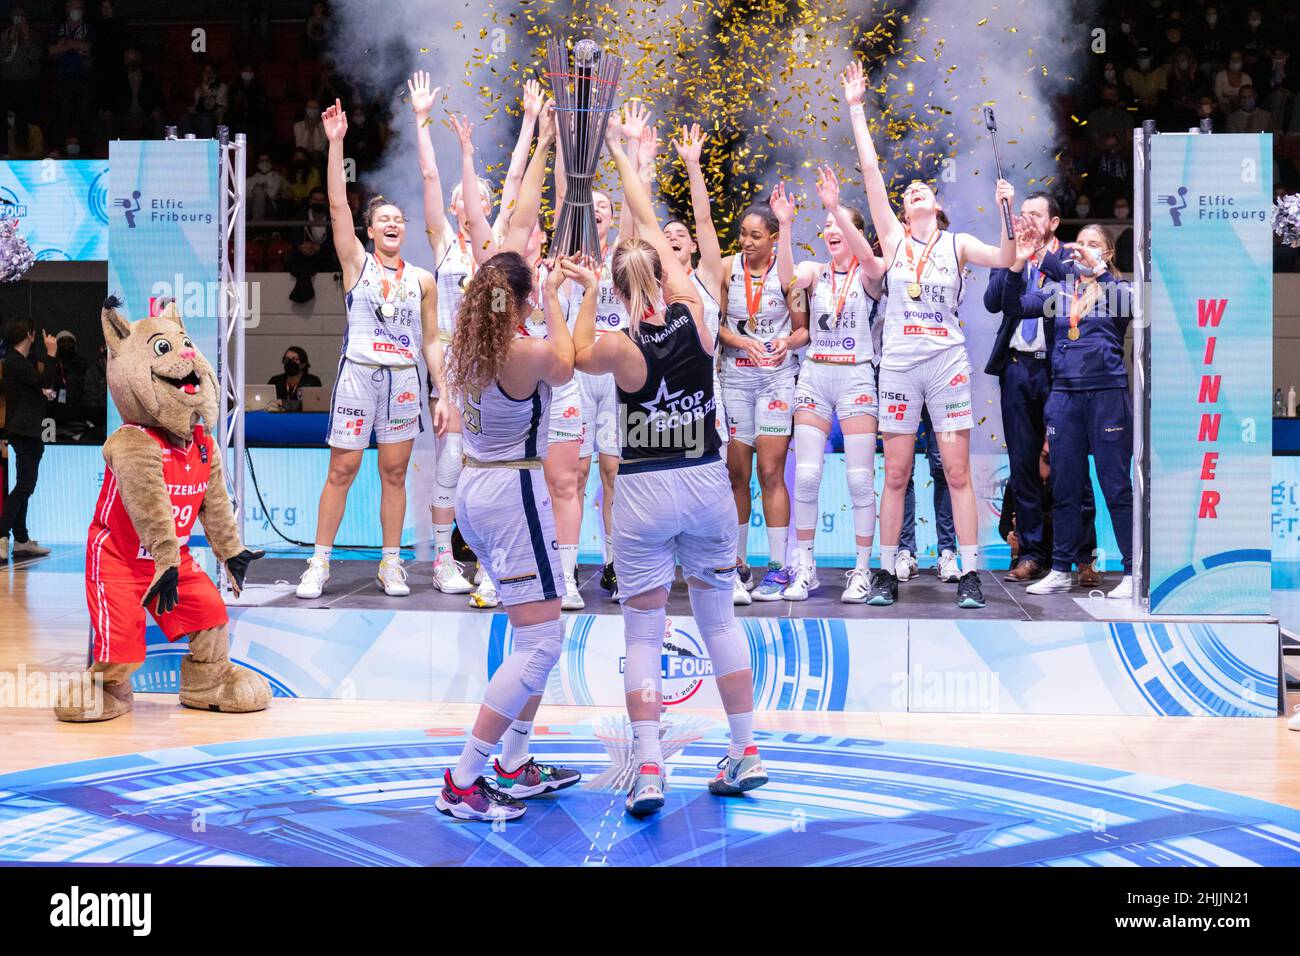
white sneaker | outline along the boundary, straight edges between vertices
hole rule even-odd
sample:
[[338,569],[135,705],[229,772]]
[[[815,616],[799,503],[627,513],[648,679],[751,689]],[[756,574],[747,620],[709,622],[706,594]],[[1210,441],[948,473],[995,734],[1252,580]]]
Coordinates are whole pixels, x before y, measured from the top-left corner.
[[478,586],[483,583],[485,576],[482,564],[480,562],[476,567],[476,571],[473,580],[474,585]]
[[737,574],[734,580],[733,589],[733,604],[736,606],[748,606],[752,604],[752,596],[749,590],[745,586],[739,574]]
[[490,578],[484,575],[475,590],[470,594],[469,605],[475,608],[485,609],[498,607],[500,602],[498,593]]
[[897,553],[895,561],[895,575],[900,582],[905,582],[918,571],[918,564],[914,555],[906,549],[900,549]]
[[871,585],[871,575],[868,569],[855,568],[845,573],[848,581],[841,597],[841,603],[865,604]]
[[1300,710],[1290,718],[1288,725],[1288,729],[1294,731],[1300,731]]
[[24,555],[39,557],[50,555],[51,552],[49,548],[42,546],[34,538],[24,542],[13,541],[12,552],[13,556]]
[[575,576],[566,575],[564,579],[565,589],[561,604],[562,610],[580,610],[585,608],[585,601],[577,588]]
[[1069,572],[1055,570],[1051,570],[1047,575],[1026,587],[1026,594],[1043,595],[1070,591],[1073,587],[1072,577]]
[[1108,599],[1127,600],[1131,601],[1133,596],[1133,584],[1131,575],[1124,575],[1117,587],[1116,587],[1107,594]]
[[296,590],[296,597],[303,599],[315,599],[321,596],[324,585],[330,577],[330,568],[328,559],[313,556],[309,559],[307,568],[302,575]]
[[799,560],[792,570],[792,576],[790,582],[783,591],[781,596],[786,600],[795,601],[807,600],[810,592],[817,590],[820,586],[815,564],[810,561]]
[[937,566],[937,573],[940,581],[946,583],[954,583],[960,581],[961,573],[956,556],[953,551],[945,548],[940,555]]
[[407,583],[407,574],[400,558],[382,559],[377,572],[377,585],[389,596],[406,596],[410,594],[410,589]]
[[437,557],[434,563],[433,572],[433,581],[435,588],[443,593],[452,594],[466,594],[472,591],[473,587],[462,573],[462,565],[454,559],[449,551]]

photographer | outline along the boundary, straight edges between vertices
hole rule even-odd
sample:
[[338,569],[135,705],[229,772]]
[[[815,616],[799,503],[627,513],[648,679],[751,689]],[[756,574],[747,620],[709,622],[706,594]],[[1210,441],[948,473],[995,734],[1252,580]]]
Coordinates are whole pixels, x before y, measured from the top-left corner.
[[[44,556],[51,552],[29,537],[26,521],[28,501],[35,489],[43,447],[41,435],[47,400],[52,399],[53,362],[37,363],[30,355],[36,339],[36,329],[27,319],[12,319],[4,325],[3,334],[6,352],[0,367],[0,382],[3,386],[6,412],[5,432],[10,450],[17,456],[15,484],[0,510],[0,560],[7,560],[10,553],[9,535],[12,531],[14,541],[12,551],[15,556]],[[55,354],[57,349],[56,338],[44,332],[42,336],[47,356]]]

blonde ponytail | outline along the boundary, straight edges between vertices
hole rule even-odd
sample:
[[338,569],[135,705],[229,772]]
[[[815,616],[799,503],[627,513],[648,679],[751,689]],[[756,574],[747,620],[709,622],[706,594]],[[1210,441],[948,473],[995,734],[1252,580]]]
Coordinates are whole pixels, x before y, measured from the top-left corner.
[[626,305],[632,337],[639,341],[641,320],[648,314],[652,314],[662,308],[662,265],[655,248],[643,239],[632,238],[620,241],[616,246],[611,265],[612,280],[616,290]]

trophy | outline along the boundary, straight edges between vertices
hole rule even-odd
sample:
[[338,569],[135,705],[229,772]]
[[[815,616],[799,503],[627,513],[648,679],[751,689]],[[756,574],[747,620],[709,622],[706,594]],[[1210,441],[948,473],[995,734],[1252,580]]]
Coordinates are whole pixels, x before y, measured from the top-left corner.
[[574,44],[571,67],[565,46],[553,38],[548,40],[549,79],[553,96],[557,139],[565,160],[567,189],[557,220],[551,243],[552,254],[572,256],[582,253],[600,259],[601,252],[592,198],[594,173],[603,147],[608,118],[613,109],[623,62],[621,57],[601,51],[596,42],[586,37]]

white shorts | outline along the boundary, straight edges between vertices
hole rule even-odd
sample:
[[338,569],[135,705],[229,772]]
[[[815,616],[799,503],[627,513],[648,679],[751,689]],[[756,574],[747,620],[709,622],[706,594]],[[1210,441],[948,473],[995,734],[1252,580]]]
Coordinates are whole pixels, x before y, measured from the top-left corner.
[[928,410],[935,433],[971,429],[973,422],[971,368],[965,347],[949,349],[907,370],[893,370],[883,367],[878,372],[879,431],[890,433],[915,434],[920,424],[923,404]]
[[792,368],[762,379],[745,379],[738,383],[722,383],[722,394],[731,439],[752,446],[758,436],[789,437],[792,433],[795,374]]
[[864,416],[875,416],[877,412],[877,390],[875,369],[869,362],[842,365],[808,361],[801,368],[796,387],[794,412],[809,412],[829,423],[834,413],[842,421],[849,418]]
[[581,389],[585,431],[580,457],[590,457],[595,453],[617,457],[621,456],[621,447],[619,431],[619,406],[616,386],[613,374],[593,375],[581,372],[574,372]]
[[502,603],[507,606],[552,599],[561,594],[563,577],[550,495],[541,469],[467,467],[461,473],[455,500],[456,521],[462,535],[498,589]]
[[359,450],[368,447],[372,428],[378,443],[397,443],[413,439],[422,430],[421,413],[424,390],[416,366],[393,367],[365,365],[344,359],[341,363],[332,395],[327,442],[332,447],[349,450]]
[[675,578],[675,565],[681,564],[684,579],[694,577],[714,587],[731,589],[735,578],[738,525],[734,500],[726,467],[719,459],[695,464],[624,474],[621,470],[616,479],[613,512],[613,553],[621,600],[661,587],[670,588]]
[[553,388],[552,392],[548,428],[548,443],[582,441],[584,434],[584,416],[579,383],[575,379],[563,386]]
[[725,407],[717,371],[715,369],[713,377],[713,385],[715,401],[715,423],[721,442],[725,444],[730,441],[730,430],[726,416]]

